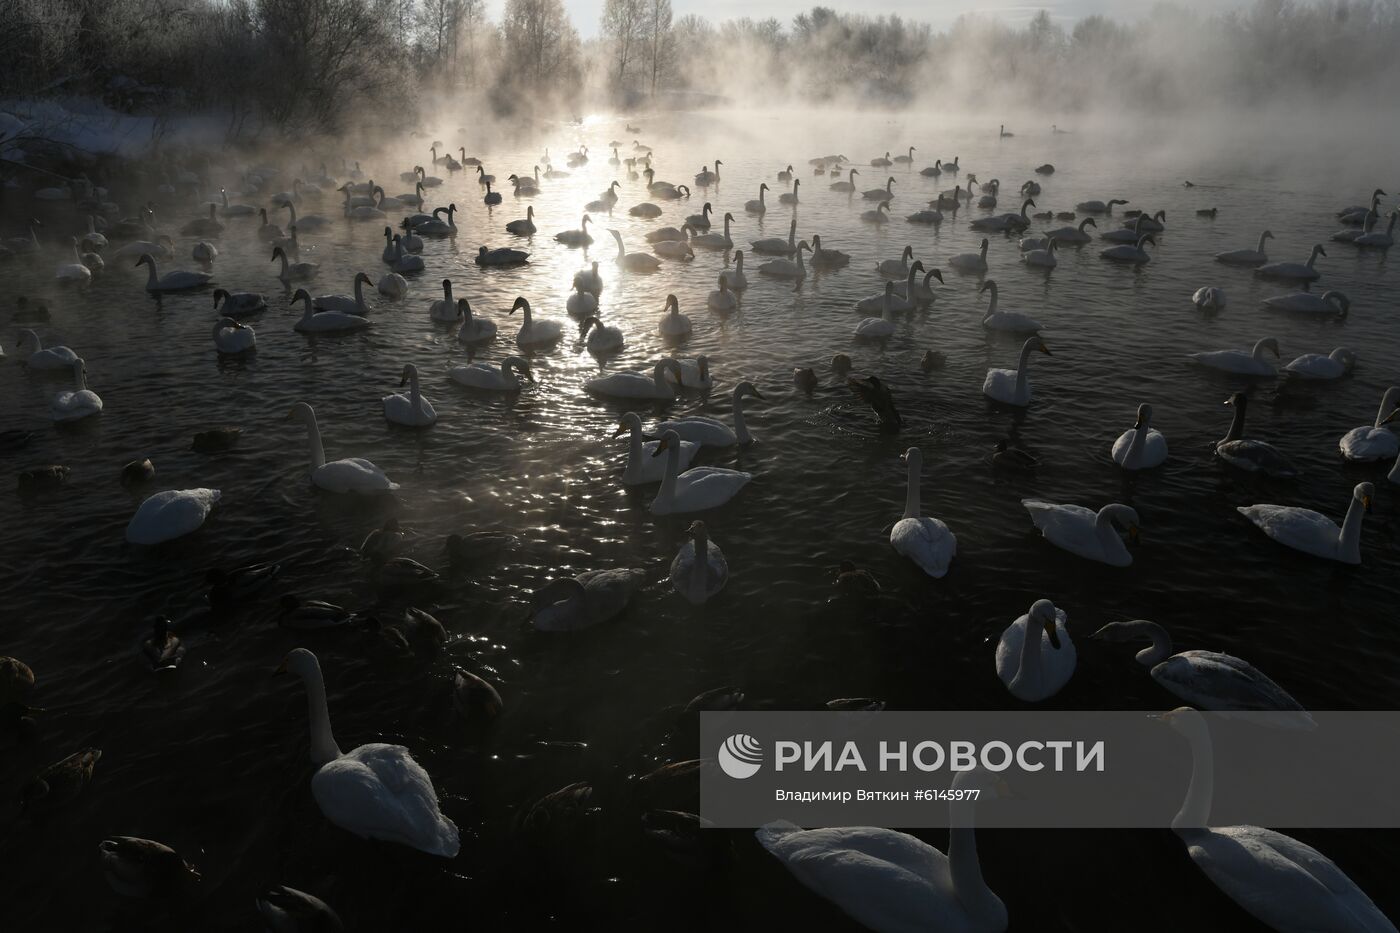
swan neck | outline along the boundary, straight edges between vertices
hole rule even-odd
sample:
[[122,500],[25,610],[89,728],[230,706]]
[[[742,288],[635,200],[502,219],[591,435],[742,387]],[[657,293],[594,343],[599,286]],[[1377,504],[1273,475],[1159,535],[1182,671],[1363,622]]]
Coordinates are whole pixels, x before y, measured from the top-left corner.
[[318,667],[303,676],[308,698],[308,707],[311,742],[310,754],[313,762],[318,768],[341,757],[342,753],[333,736],[323,675]]
[[740,445],[746,445],[752,442],[752,437],[747,428],[743,407],[743,397],[736,386],[733,396],[733,415],[736,438]]
[[679,472],[680,450],[680,441],[668,445],[666,453],[667,457],[665,474],[656,501],[664,505],[668,505],[673,501]]
[[1023,346],[1019,359],[1017,370],[1016,391],[1018,396],[1024,394],[1026,388],[1028,377],[1029,359],[1034,346],[1029,342]]
[[410,376],[410,410],[420,414],[424,413],[423,408],[423,402],[418,374],[415,369]]
[[1144,454],[1149,433],[1149,424],[1144,420],[1140,427],[1134,428],[1134,434],[1125,453],[1123,465],[1128,468],[1133,468],[1140,462]]
[[643,451],[642,432],[639,424],[632,424],[629,431],[629,444],[627,465],[625,472],[630,478],[641,474]]
[[307,421],[308,440],[311,468],[314,472],[325,464],[325,455],[320,431],[313,411]]
[[1004,908],[998,898],[988,887],[982,875],[973,824],[973,804],[955,802],[951,805],[948,856],[954,895],[970,917],[986,919],[985,928],[991,929],[997,921],[1004,923]]
[[1172,828],[1177,831],[1207,828],[1213,795],[1213,751],[1206,725],[1202,720],[1197,728],[1191,729],[1188,734],[1192,757],[1192,772],[1185,798],[1180,809],[1172,821]]
[[906,501],[903,519],[917,519],[921,517],[920,483],[921,479],[921,463],[919,458],[911,457],[908,464],[907,471]]
[[1344,560],[1354,563],[1360,563],[1360,536],[1365,506],[1359,498],[1353,496],[1339,534],[1338,545],[1338,555]]
[[697,595],[702,598],[705,594],[708,577],[708,550],[709,544],[707,531],[701,529],[693,532],[693,561],[689,585],[693,595]]
[[1245,411],[1244,406],[1240,405],[1235,405],[1233,414],[1230,426],[1226,434],[1221,443],[1225,443],[1241,439],[1244,433]]
[[158,284],[158,278],[154,258],[147,264],[148,272],[147,289],[154,289]]

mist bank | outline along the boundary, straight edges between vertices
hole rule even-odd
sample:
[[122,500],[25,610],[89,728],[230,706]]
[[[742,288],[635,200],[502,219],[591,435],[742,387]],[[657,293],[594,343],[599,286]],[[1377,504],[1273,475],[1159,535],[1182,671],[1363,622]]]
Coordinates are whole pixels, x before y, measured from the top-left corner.
[[[158,148],[169,136],[189,140],[196,125],[199,143],[263,145],[305,132],[360,141],[464,127],[522,130],[536,121],[559,121],[606,109],[638,114],[701,109],[843,108],[939,122],[968,119],[1045,129],[1052,123],[1086,126],[1122,121],[1122,131],[1151,135],[1166,121],[1193,120],[1218,132],[1240,132],[1234,117],[1246,111],[1292,122],[1300,135],[1317,133],[1316,116],[1326,117],[1329,133],[1393,118],[1398,71],[1394,50],[1400,42],[1400,0],[1259,1],[1243,11],[1205,14],[1163,2],[1129,23],[1096,16],[1065,24],[1042,12],[1022,27],[972,14],[943,31],[895,16],[844,14],[816,6],[786,21],[740,19],[714,24],[693,15],[673,20],[669,0],[608,0],[602,37],[583,41],[560,0],[507,0],[500,22],[490,21],[480,0],[16,0],[0,39],[0,79],[12,117],[0,122],[0,135],[25,135],[33,144],[63,136],[72,147],[105,135],[81,131],[95,120],[121,125],[121,149]],[[90,115],[62,134],[62,113]],[[33,105],[33,101],[66,101],[64,107]]]

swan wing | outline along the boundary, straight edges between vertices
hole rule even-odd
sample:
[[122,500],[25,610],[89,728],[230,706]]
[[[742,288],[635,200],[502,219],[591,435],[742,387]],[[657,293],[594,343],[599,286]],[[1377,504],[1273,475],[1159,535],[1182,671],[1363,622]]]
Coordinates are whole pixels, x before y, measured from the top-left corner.
[[1106,554],[1095,525],[1096,512],[1082,506],[1054,504],[1028,499],[1021,502],[1030,514],[1033,522],[1047,540],[1058,547],[1082,557],[1105,562],[1113,562],[1114,555]]
[[1395,457],[1400,451],[1400,439],[1388,429],[1369,426],[1362,426],[1348,431],[1339,442],[1339,448],[1347,459],[1357,461],[1370,461]]
[[1193,650],[1172,656],[1154,667],[1151,676],[1174,694],[1191,704],[1205,709],[1237,711],[1260,710],[1299,711],[1304,708],[1290,695],[1267,676],[1242,659],[1226,654],[1200,650]]
[[1285,455],[1266,442],[1248,439],[1241,439],[1217,444],[1216,453],[1221,459],[1232,465],[1250,472],[1261,472],[1274,476],[1296,476],[1301,472]]
[[915,563],[927,574],[936,579],[944,577],[956,552],[956,538],[944,523],[935,517],[903,518],[893,526],[890,535],[890,542],[895,550]]
[[1245,507],[1237,507],[1237,511],[1246,517],[1272,539],[1300,551],[1324,558],[1335,558],[1337,554],[1340,530],[1336,523],[1329,518],[1312,510],[1296,507],[1267,504],[1258,504]]
[[186,535],[201,527],[213,506],[221,498],[221,491],[216,489],[198,488],[186,490],[173,490],[156,493],[143,502],[127,526],[126,539],[133,544],[154,545]]
[[455,857],[459,849],[459,836],[457,826],[440,812],[436,793],[429,776],[404,747],[378,743],[361,746],[321,767],[312,778],[313,795],[325,816],[336,825],[362,837],[392,841],[447,858]]
[[[690,416],[683,418],[659,423],[652,433],[660,435],[668,431],[674,431],[693,448],[697,445],[706,446],[731,446],[737,443],[737,436],[732,429],[717,419],[701,416]],[[689,459],[683,457],[682,470]],[[654,449],[655,443],[650,441],[649,448]]]
[[750,473],[711,467],[695,467],[677,476],[675,496],[677,503],[683,503],[688,510],[701,510],[718,507],[733,498],[753,477]]
[[872,930],[894,933],[927,933],[931,930],[964,932],[973,928],[954,892],[947,858],[940,851],[907,834],[882,828],[864,827],[800,830],[790,824],[772,823],[757,830],[756,837],[805,886],[839,906],[846,913]]
[[584,587],[586,594],[586,608],[590,625],[605,621],[621,613],[627,606],[636,590],[644,582],[645,572],[639,569],[627,568],[613,568],[582,573],[576,578]]
[[1229,826],[1184,834],[1191,858],[1225,894],[1254,916],[1280,931],[1342,930],[1378,933],[1397,930],[1360,888],[1325,855],[1291,837],[1256,826]]
[[357,458],[347,458],[326,463],[315,472],[314,477],[317,484],[331,491],[338,492],[369,491],[386,491],[398,489],[399,485],[390,481],[386,475],[378,467],[368,460]]

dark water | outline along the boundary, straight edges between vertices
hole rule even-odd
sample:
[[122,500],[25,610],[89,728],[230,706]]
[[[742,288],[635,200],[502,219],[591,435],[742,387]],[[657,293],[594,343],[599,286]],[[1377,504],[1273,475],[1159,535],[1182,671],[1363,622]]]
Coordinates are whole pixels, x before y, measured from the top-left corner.
[[[992,665],[998,633],[1040,596],[1067,610],[1081,663],[1054,708],[1163,708],[1175,704],[1120,647],[1083,640],[1106,621],[1149,617],[1168,627],[1180,648],[1213,648],[1245,656],[1312,708],[1389,709],[1397,702],[1397,499],[1381,468],[1343,466],[1335,442],[1345,430],[1370,421],[1395,372],[1394,282],[1384,254],[1328,243],[1321,284],[1353,299],[1346,323],[1274,314],[1257,300],[1292,290],[1209,260],[1272,229],[1271,259],[1302,259],[1335,229],[1334,210],[1363,200],[1373,181],[1341,190],[1300,166],[1259,171],[1242,152],[1164,154],[1117,134],[992,136],[869,119],[847,125],[689,116],[645,121],[660,179],[684,183],[718,155],[724,180],[645,223],[624,213],[645,191],[607,162],[607,140],[634,138],[610,120],[474,140],[475,152],[500,179],[586,142],[593,160],[532,198],[486,210],[473,175],[450,176],[429,201],[458,203],[458,238],[428,242],[406,301],[370,295],[374,328],[349,337],[302,337],[250,220],[229,220],[215,268],[219,285],[269,293],[255,358],[219,360],[208,294],[147,298],[141,274],[112,266],[86,292],[54,289],[50,258],[5,267],[3,425],[39,434],[5,466],[66,463],[73,477],[61,494],[0,497],[3,651],[26,660],[38,674],[39,738],[2,747],[0,790],[12,802],[31,773],[87,744],[105,751],[90,788],[60,814],[3,823],[7,910],[17,929],[252,929],[259,886],[282,882],[325,897],[355,930],[610,925],[622,928],[839,927],[843,917],[793,881],[743,833],[722,836],[717,857],[679,859],[641,834],[643,810],[694,802],[646,798],[631,778],[698,752],[683,740],[664,744],[678,705],[712,686],[740,684],[753,708],[813,708],[834,697],[876,696],[895,708],[1015,708]],[[425,310],[445,275],[502,334],[478,356],[495,362],[514,352],[514,296],[562,321],[569,280],[588,258],[603,262],[602,317],[626,331],[628,348],[602,370],[647,369],[666,349],[654,326],[670,291],[696,324],[682,355],[709,354],[718,388],[642,415],[706,412],[728,419],[730,388],[748,378],[768,397],[746,407],[757,445],[696,460],[751,471],[755,481],[706,521],[732,567],[728,589],[700,610],[653,585],[617,621],[571,637],[541,637],[527,625],[528,594],[552,578],[610,566],[642,566],[661,584],[689,518],[650,516],[650,492],[618,485],[624,445],[609,438],[626,406],[590,399],[580,386],[601,367],[571,340],[531,360],[538,384],[513,399],[473,396],[445,378],[468,354]],[[1241,930],[1252,922],[1199,875],[1171,833],[980,833],[984,870],[1018,930]],[[1020,341],[984,333],[975,279],[946,269],[948,256],[977,248],[966,214],[936,230],[901,222],[954,179],[921,179],[918,167],[957,154],[965,170],[1003,181],[1002,212],[1020,206],[1013,190],[1048,160],[1041,209],[1118,196],[1169,218],[1150,265],[1134,270],[1099,260],[1100,243],[1063,251],[1052,274],[1024,269],[1013,242],[994,236],[989,261],[1005,307],[1037,315],[1055,356],[1033,360],[1034,403],[1023,412],[992,405],[979,392],[988,366],[1013,366]],[[373,635],[293,633],[276,625],[275,593],[228,615],[210,616],[201,585],[207,567],[276,559],[285,567],[277,589],[360,607],[379,597],[352,548],[389,515],[413,532],[408,554],[439,568],[446,534],[501,528],[519,541],[498,568],[415,596],[448,626],[452,642],[436,659],[404,660]],[[270,671],[299,644],[321,656],[340,745],[402,741],[429,771],[464,844],[451,864],[351,837],[324,821],[310,795],[305,691]],[[810,276],[801,292],[755,274],[738,315],[721,322],[703,307],[723,258],[707,251],[648,276],[619,273],[605,232],[587,253],[552,242],[615,177],[624,182],[614,224],[635,251],[649,228],[678,223],[707,199],[736,214],[735,241],[786,235],[793,209],[775,203],[761,222],[741,209],[790,160],[803,183],[798,233],[855,256],[849,269]],[[1297,482],[1246,478],[1213,461],[1209,447],[1230,422],[1222,400],[1246,383],[1191,369],[1186,353],[1250,345],[1275,335],[1284,358],[1348,345],[1361,357],[1352,377],[1327,385],[1254,384],[1247,434],[1274,442],[1307,471]],[[1271,543],[1233,509],[1272,500],[1342,516],[1355,482],[1379,482],[1359,569],[1306,558]],[[1122,500],[1139,510],[1144,536],[1129,570],[1083,562],[1040,541],[1018,501],[1027,495],[1091,506]],[[205,876],[199,895],[165,910],[133,909],[105,888],[95,845],[114,832],[163,840],[197,863]],[[18,293],[47,300],[53,318],[34,330],[82,354],[105,413],[73,427],[51,427],[46,403],[61,381],[29,375],[14,357],[10,309]],[[853,344],[854,301],[882,288],[873,266],[905,246],[948,278],[935,304],[884,345]],[[923,507],[958,534],[959,554],[947,578],[932,582],[887,547],[904,499],[903,449],[924,449]],[[304,431],[284,416],[296,400],[316,406],[329,457],[368,456],[403,487],[391,500],[364,501],[321,494],[308,483]],[[125,547],[122,530],[144,494],[194,485],[221,488],[224,499],[198,534],[154,551]],[[1335,860],[1392,916],[1400,915],[1395,832],[1299,832]],[[857,219],[872,203],[829,192],[806,158],[841,150],[862,166],[858,189],[880,186],[887,174],[864,163],[911,143],[921,148],[913,169],[895,166],[895,223],[875,230]],[[380,277],[381,223],[338,223],[302,256],[323,265],[313,293],[344,292],[358,269]],[[515,831],[518,813],[541,795],[580,780],[594,783],[596,815],[541,842]],[[900,436],[882,435],[827,367],[835,351],[890,383],[908,424]],[[507,706],[499,726],[483,736],[452,720],[446,694],[454,662],[496,682]],[[1127,478],[1107,453],[1145,400],[1173,451],[1163,468]],[[440,422],[419,434],[387,425],[379,407],[406,362],[416,363]],[[507,245],[503,227],[529,204],[540,228],[528,268],[482,272],[471,262],[478,244]],[[137,642],[160,612],[180,622],[189,654],[177,674],[154,677],[138,657]],[[827,604],[831,568],[848,558],[879,576],[887,597],[862,608]],[[427,159],[425,137],[373,157],[347,148],[393,195],[399,172]],[[1035,475],[1002,475],[989,466],[991,444],[1008,436],[1044,460]],[[211,457],[190,451],[191,435],[216,424],[245,429],[235,450]],[[156,483],[132,494],[116,482],[121,464],[144,455],[156,462]],[[1230,307],[1208,318],[1191,307],[1190,293],[1206,284],[1225,287]],[[815,366],[824,387],[809,399],[792,388],[792,367]],[[162,207],[158,226],[173,231],[198,211],[190,202]],[[924,375],[917,362],[929,347],[947,355],[947,368]],[[296,160],[268,192],[289,188]],[[339,217],[331,194],[317,212]]]

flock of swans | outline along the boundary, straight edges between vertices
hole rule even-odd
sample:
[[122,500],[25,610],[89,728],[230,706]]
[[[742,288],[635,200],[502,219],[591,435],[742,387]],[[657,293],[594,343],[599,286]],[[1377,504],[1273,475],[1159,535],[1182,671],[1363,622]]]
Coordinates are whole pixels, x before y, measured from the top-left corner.
[[[1032,314],[1001,308],[997,281],[985,277],[993,244],[1050,273],[1062,252],[1102,239],[1104,262],[1148,264],[1168,221],[1165,212],[1131,211],[1113,226],[1122,198],[1080,201],[1071,211],[1038,210],[1055,168],[1040,164],[1017,191],[1016,210],[998,213],[999,179],[981,183],[954,160],[939,160],[903,181],[886,170],[914,166],[916,148],[870,160],[875,187],[859,188],[863,168],[838,155],[813,158],[807,188],[790,164],[755,196],[724,211],[718,200],[645,237],[650,252],[629,252],[618,229],[606,228],[616,254],[579,269],[568,296],[517,297],[508,313],[517,328],[474,311],[460,279],[442,278],[424,311],[426,320],[451,327],[463,347],[510,344],[509,354],[445,369],[445,380],[477,393],[517,393],[534,383],[531,359],[573,339],[602,359],[625,348],[629,335],[606,315],[606,278],[653,273],[668,263],[702,265],[705,253],[724,255],[707,275],[704,300],[657,294],[656,334],[678,348],[694,331],[698,306],[722,318],[740,311],[753,274],[800,290],[811,273],[841,270],[851,259],[816,235],[799,237],[798,206],[817,195],[873,204],[858,220],[884,226],[918,178],[957,182],[904,217],[912,225],[954,224],[971,212],[970,229],[986,234],[977,250],[947,257],[946,268],[977,278],[982,327],[1021,342],[1012,366],[987,370],[981,392],[991,403],[1018,409],[1034,404],[1030,364],[1053,351]],[[213,289],[212,343],[221,356],[254,353],[261,336],[251,323],[277,304],[257,289],[213,288],[221,241],[250,238],[261,244],[295,314],[288,329],[312,336],[354,333],[374,326],[367,288],[394,302],[414,293],[413,277],[437,264],[430,242],[458,235],[456,201],[429,208],[441,180],[428,170],[474,173],[483,210],[502,204],[497,178],[465,150],[437,152],[400,174],[413,191],[391,197],[356,165],[337,177],[305,171],[284,191],[268,193],[283,173],[277,165],[249,168],[239,204],[223,189],[173,235],[159,232],[151,209],[118,220],[104,190],[74,183],[74,220],[88,231],[72,237],[54,278],[81,287],[111,264],[146,268],[145,291],[156,296]],[[875,930],[1004,930],[1008,914],[979,872],[970,814],[957,809],[947,855],[905,834],[874,828],[811,830],[773,823],[757,837],[802,882]],[[622,413],[615,438],[626,438],[621,484],[653,487],[652,514],[687,516],[686,538],[670,565],[669,584],[688,603],[703,604],[722,591],[732,570],[706,522],[693,517],[731,503],[754,478],[750,472],[693,463],[706,453],[755,443],[745,417],[746,399],[766,400],[752,380],[732,384],[730,418],[682,414],[649,423],[636,410]],[[1208,783],[1193,779],[1178,830],[1204,872],[1245,909],[1277,929],[1396,930],[1326,856],[1286,836],[1254,827],[1208,828]],[[343,752],[334,737],[322,669],[314,653],[297,648],[280,669],[301,678],[308,700],[313,797],[328,820],[352,833],[453,859],[462,844],[458,828],[441,810],[430,776],[403,746],[374,743]],[[1165,627],[1139,620],[1110,623],[1093,636],[1105,641],[1149,640],[1137,659],[1166,690],[1198,709],[1302,710],[1289,693],[1243,659],[1202,649],[1175,653]],[[1052,697],[1074,676],[1077,655],[1064,610],[1041,598],[1007,626],[996,647],[994,665],[1010,696],[1030,704]],[[1112,501],[1099,508],[1025,498],[1020,505],[1046,543],[1087,561],[1127,568],[1141,523],[1134,508]],[[1368,480],[1351,489],[1343,522],[1295,505],[1254,504],[1238,511],[1269,538],[1304,554],[1350,564],[1361,562],[1361,524],[1376,492]],[[623,613],[646,579],[643,571],[600,568],[551,583],[533,596],[530,620],[541,631],[577,631]],[[884,286],[857,303],[853,339],[883,341],[895,335],[898,319],[928,310],[946,286],[942,269],[924,265],[910,246],[875,269]],[[706,357],[671,354],[639,372],[615,372],[586,380],[580,391],[616,405],[650,409],[724,384]],[[923,510],[923,453],[914,445],[905,450],[905,507],[889,532],[890,546],[932,579],[943,578],[960,555],[954,529]],[[1219,253],[1217,262],[1304,289],[1267,299],[1266,309],[1344,319],[1352,302],[1342,291],[1306,291],[1321,275],[1322,243],[1302,262],[1270,262],[1267,229],[1253,248]],[[308,235],[357,222],[383,225],[382,276],[356,273],[349,294],[317,293],[320,263],[302,258]],[[219,488],[163,490],[144,499],[125,530],[128,542],[151,547],[192,535],[225,500]],[[368,458],[328,455],[314,407],[298,401],[287,415],[305,430],[310,482],[331,494],[388,494],[401,487]],[[77,422],[104,412],[81,353],[24,330],[13,346],[28,371],[70,376],[73,387],[52,396],[52,421]],[[103,863],[117,890],[138,897],[194,871],[172,851],[151,841],[116,836],[102,844]],[[645,200],[626,210],[633,218],[658,218],[664,205],[719,186],[722,159],[705,165],[689,185],[657,180],[652,151],[638,141],[624,160],[615,140],[609,165],[643,187]],[[1281,449],[1245,434],[1246,391],[1232,394],[1233,420],[1213,454],[1233,469],[1285,479],[1300,473]],[[422,360],[403,365],[398,391],[381,399],[386,421],[418,430],[461,415],[461,406],[431,399]],[[1400,484],[1400,439],[1387,425],[1400,416],[1400,387],[1387,391],[1374,420],[1339,437],[1339,454],[1352,462],[1396,461],[1385,479]],[[1125,471],[1153,470],[1170,456],[1147,402],[1110,448],[1112,461]],[[1280,343],[1267,335],[1250,347],[1194,353],[1191,364],[1251,380],[1279,377]],[[1369,203],[1342,208],[1334,241],[1361,249],[1391,246],[1397,212],[1378,233],[1384,192],[1377,189]],[[49,768],[26,789],[29,804],[82,789],[101,754],[87,749]],[[552,240],[565,250],[593,243],[597,215],[614,213],[628,187],[615,180]],[[310,929],[286,917],[324,918],[330,908],[311,894],[281,888],[258,903],[276,929]],[[1357,354],[1340,347],[1328,354],[1305,354],[1280,368],[1293,379],[1332,380],[1349,373]],[[736,248],[737,219],[792,208],[789,233]],[[877,376],[850,377],[849,386],[891,430],[901,424],[892,393]],[[21,661],[0,658],[0,701],[21,704],[35,677]],[[545,153],[544,168],[508,176],[516,197],[529,197],[565,175]],[[475,265],[503,272],[530,264],[528,249],[481,245]],[[235,570],[214,582],[235,599],[268,583],[266,566]],[[1186,708],[1168,716],[1201,762],[1209,753],[1200,718]],[[343,624],[340,608],[311,601],[287,606],[288,617],[312,624]],[[409,581],[431,572],[406,557],[380,556],[379,571]],[[148,645],[155,665],[171,664],[179,638],[159,626]],[[533,242],[544,219],[531,206],[503,232]],[[1034,469],[1034,457],[1002,443],[992,461],[1013,469]],[[1205,312],[1226,307],[1225,289],[1207,284],[1191,298]],[[39,253],[33,228],[3,245],[5,256]],[[339,218],[302,211],[341,194]],[[475,677],[462,687],[499,705],[494,689]],[[177,260],[177,242],[201,268],[162,271]],[[792,377],[799,390],[815,386],[814,371],[799,366]],[[848,565],[837,584],[860,588],[863,570]],[[582,147],[567,158],[571,169],[589,164]],[[400,633],[435,631],[420,617]],[[832,367],[843,376],[851,360],[838,353]],[[485,542],[456,541],[463,553]],[[1066,222],[1034,234],[1033,224]],[[540,311],[558,305],[568,320]]]

